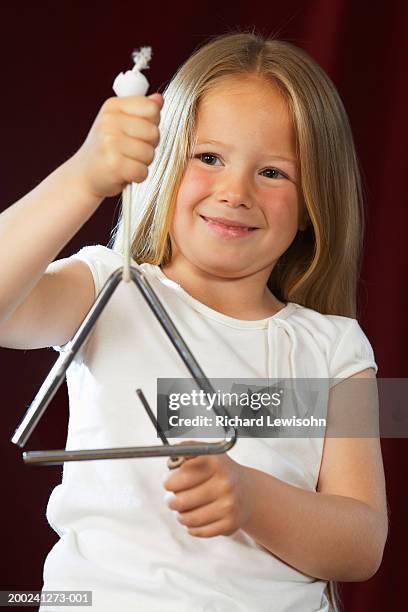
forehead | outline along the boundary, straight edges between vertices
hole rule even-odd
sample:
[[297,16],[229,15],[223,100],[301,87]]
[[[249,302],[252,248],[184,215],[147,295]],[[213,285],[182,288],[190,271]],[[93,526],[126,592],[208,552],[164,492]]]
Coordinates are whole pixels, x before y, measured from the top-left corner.
[[237,76],[229,77],[215,84],[204,95],[197,106],[196,125],[196,135],[198,139],[205,136],[215,138],[220,135],[241,137],[248,136],[259,144],[262,141],[278,140],[286,148],[288,153],[293,153],[295,142],[293,123],[286,101],[276,85],[264,79],[252,76]]

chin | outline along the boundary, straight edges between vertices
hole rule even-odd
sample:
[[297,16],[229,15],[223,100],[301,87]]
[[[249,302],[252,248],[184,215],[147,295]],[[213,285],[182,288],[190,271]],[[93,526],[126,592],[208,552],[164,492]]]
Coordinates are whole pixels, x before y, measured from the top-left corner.
[[191,260],[196,266],[207,273],[215,275],[229,275],[233,278],[241,274],[243,270],[247,268],[247,265],[239,265],[236,260],[229,263],[218,258],[214,257],[212,258],[203,258]]

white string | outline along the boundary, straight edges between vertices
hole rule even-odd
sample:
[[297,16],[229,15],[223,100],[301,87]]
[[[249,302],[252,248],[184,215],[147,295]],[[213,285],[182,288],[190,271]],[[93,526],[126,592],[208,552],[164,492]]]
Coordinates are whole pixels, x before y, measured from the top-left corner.
[[124,248],[124,263],[122,279],[125,283],[131,280],[130,272],[131,258],[131,211],[132,189],[131,184],[127,184],[122,193],[123,220],[124,228],[123,232]]
[[[134,64],[132,71],[119,74],[114,81],[113,88],[116,94],[121,96],[128,95],[146,95],[149,85],[147,80],[140,71],[148,68],[152,53],[151,47],[146,46],[134,51],[132,57]],[[122,192],[123,228],[123,240],[124,264],[122,278],[123,282],[129,282],[131,278],[130,270],[131,266],[131,213],[132,191],[132,185],[128,183]]]

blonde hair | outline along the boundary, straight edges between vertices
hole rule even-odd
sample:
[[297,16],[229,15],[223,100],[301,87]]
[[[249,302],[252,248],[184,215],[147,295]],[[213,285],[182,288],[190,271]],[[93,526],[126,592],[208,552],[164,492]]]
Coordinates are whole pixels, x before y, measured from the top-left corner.
[[[356,318],[356,295],[361,263],[364,211],[360,172],[348,117],[334,85],[322,68],[303,50],[288,42],[262,36],[253,32],[232,32],[213,38],[196,51],[178,70],[163,92],[165,102],[161,114],[160,130],[161,139],[144,183],[132,185],[134,207],[132,211],[132,257],[139,264],[145,262],[164,267],[171,261],[171,246],[169,234],[178,190],[194,141],[197,105],[202,97],[223,79],[233,76],[254,76],[277,86],[285,101],[293,122],[300,173],[300,194],[308,217],[306,229],[298,232],[292,243],[275,265],[267,285],[278,300],[298,303],[324,314],[336,314]],[[113,250],[123,252],[123,218],[122,214],[108,244]]]

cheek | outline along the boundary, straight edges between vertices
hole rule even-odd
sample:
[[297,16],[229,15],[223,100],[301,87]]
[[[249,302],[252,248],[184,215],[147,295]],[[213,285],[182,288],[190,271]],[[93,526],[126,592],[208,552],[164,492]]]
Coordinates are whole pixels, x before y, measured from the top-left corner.
[[268,221],[268,225],[280,232],[285,233],[297,231],[298,221],[298,196],[295,189],[291,192],[276,194],[265,203],[264,210]]
[[192,207],[208,196],[211,192],[212,180],[208,173],[202,173],[196,166],[191,166],[185,173],[181,182],[177,196],[176,207],[180,210]]

